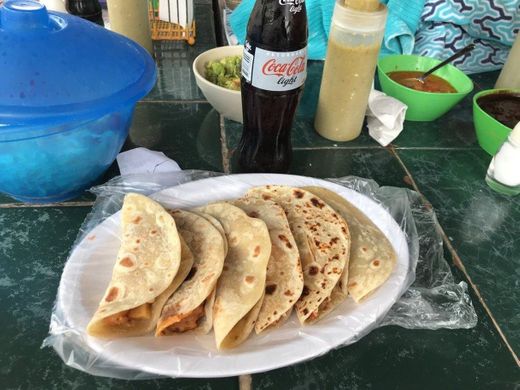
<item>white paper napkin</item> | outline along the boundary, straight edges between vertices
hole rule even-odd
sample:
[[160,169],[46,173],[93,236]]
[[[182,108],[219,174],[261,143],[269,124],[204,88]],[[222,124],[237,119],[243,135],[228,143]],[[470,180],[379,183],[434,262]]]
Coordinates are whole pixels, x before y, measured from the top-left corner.
[[194,11],[193,0],[159,0],[159,19],[168,22],[175,23],[183,27],[190,26],[193,20]]
[[179,171],[182,170],[177,163],[166,156],[164,153],[150,150],[142,147],[120,153],[117,157],[117,162],[122,176],[131,174],[150,173],[148,174],[159,173],[163,173]]
[[386,95],[382,92],[372,89],[369,98],[366,116],[367,116],[367,124],[370,136],[383,146],[387,146],[392,141],[400,134],[403,129],[403,125],[407,108],[405,104],[396,99]]

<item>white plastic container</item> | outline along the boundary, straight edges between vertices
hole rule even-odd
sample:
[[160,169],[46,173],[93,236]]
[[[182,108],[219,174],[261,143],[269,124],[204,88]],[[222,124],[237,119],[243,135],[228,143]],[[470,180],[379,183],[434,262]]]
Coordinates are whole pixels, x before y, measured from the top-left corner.
[[492,160],[486,175],[486,181],[489,186],[496,191],[508,195],[515,195],[520,194],[520,171],[518,168],[520,165],[520,121],[515,127]]

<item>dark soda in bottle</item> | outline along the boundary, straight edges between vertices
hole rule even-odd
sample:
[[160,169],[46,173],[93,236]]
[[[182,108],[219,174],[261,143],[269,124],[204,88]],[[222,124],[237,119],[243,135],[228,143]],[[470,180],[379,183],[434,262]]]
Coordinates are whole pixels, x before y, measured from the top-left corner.
[[241,85],[243,112],[243,133],[237,150],[239,167],[242,172],[288,172],[292,157],[291,129],[296,109],[302,93],[307,72],[307,18],[304,0],[257,0],[249,20],[243,55]]
[[99,25],[104,26],[104,23],[102,15],[102,9],[99,0],[66,0],[65,5],[68,13],[82,18],[90,21]]

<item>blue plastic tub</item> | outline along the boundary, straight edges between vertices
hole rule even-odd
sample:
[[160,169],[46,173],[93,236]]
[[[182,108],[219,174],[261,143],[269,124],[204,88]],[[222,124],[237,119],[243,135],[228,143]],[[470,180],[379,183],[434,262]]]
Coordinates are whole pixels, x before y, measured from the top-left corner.
[[7,41],[8,45],[0,44],[0,191],[22,201],[31,202],[54,202],[73,198],[92,185],[114,161],[128,134],[136,102],[150,91],[155,83],[156,75],[155,63],[147,51],[135,42],[85,20],[66,14],[48,11],[42,4],[29,0],[9,0],[0,9],[0,42]]
[[73,198],[89,187],[105,172],[115,159],[127,136],[131,122],[134,103],[117,111],[96,119],[70,123],[48,127],[26,129],[20,128],[16,133],[23,133],[23,138],[9,140],[8,133],[5,128],[0,134],[0,189],[5,193],[19,200],[27,202],[55,202]]

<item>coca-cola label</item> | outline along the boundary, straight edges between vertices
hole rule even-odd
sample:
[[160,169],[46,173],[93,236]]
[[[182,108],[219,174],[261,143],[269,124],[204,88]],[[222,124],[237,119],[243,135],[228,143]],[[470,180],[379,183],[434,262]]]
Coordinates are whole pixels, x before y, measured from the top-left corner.
[[301,87],[305,82],[307,71],[307,48],[302,49],[290,52],[280,52],[268,51],[257,47],[253,47],[249,42],[245,43],[242,65],[242,75],[249,83],[258,88],[271,91],[289,91]]

